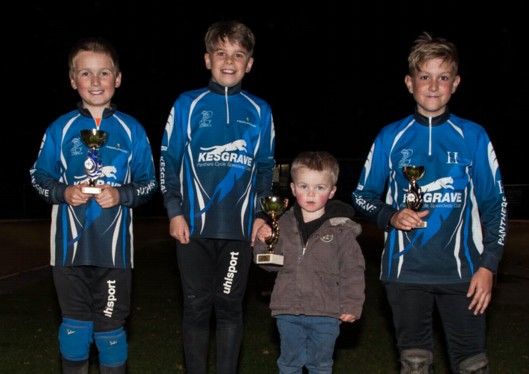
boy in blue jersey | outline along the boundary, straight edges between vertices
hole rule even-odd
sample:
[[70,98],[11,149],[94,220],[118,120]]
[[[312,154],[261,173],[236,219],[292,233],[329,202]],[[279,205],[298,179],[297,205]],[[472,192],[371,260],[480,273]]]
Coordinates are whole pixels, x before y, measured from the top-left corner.
[[[30,171],[33,187],[44,200],[52,205],[51,224],[51,262],[54,282],[62,315],[62,322],[59,329],[59,339],[63,373],[88,373],[90,348],[94,340],[98,350],[100,374],[125,373],[128,354],[127,334],[125,328],[125,321],[129,314],[133,260],[133,208],[147,202],[157,190],[156,172],[150,145],[143,127],[136,119],[117,110],[111,100],[122,79],[118,56],[113,46],[103,38],[86,38],[78,41],[72,48],[69,55],[69,75],[72,88],[78,91],[81,100],[76,109],[56,119],[46,130],[37,159]],[[100,146],[96,153],[83,143],[81,134],[82,130],[100,130],[106,133],[106,142]],[[82,191],[91,179],[95,182],[88,193]]]
[[243,332],[243,299],[252,258],[252,245],[257,229],[266,222],[264,218],[255,218],[259,206],[256,202],[262,197],[271,194],[274,159],[275,136],[271,108],[265,101],[241,89],[242,78],[252,69],[255,36],[248,27],[237,21],[221,21],[210,26],[205,37],[205,66],[212,74],[207,87],[182,93],[172,106],[162,140],[160,166],[160,186],[170,223],[168,233],[177,240],[177,257],[183,291],[183,341],[187,374],[207,373],[211,316],[214,311],[217,343],[216,373],[236,373]]
[[[392,311],[401,365],[401,373],[433,373],[434,336],[432,331],[434,306],[438,310],[444,329],[451,368],[454,373],[488,373],[488,362],[486,352],[486,310],[490,302],[494,276],[501,258],[508,228],[507,203],[497,158],[487,132],[479,125],[450,113],[447,104],[461,81],[458,71],[458,55],[455,44],[424,32],[414,43],[408,58],[409,72],[404,82],[417,103],[415,113],[383,128],[376,137],[369,153],[357,186],[352,195],[354,207],[359,214],[367,217],[385,231],[385,244],[382,256],[381,276]],[[410,183],[403,173],[404,166],[424,166],[424,176],[418,182],[420,190],[416,196],[418,210],[408,208],[406,204]],[[426,228],[421,227],[421,221],[426,221]],[[380,198],[386,190],[385,201]]]

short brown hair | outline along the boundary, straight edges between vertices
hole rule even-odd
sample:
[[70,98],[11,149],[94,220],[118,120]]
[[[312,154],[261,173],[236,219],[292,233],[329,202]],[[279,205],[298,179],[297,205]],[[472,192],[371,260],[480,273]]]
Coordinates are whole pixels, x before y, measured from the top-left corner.
[[238,21],[232,20],[228,21],[220,21],[213,24],[209,27],[204,39],[207,52],[212,54],[220,41],[228,41],[234,44],[238,43],[241,46],[246,49],[249,58],[253,55],[255,44],[255,37],[252,31],[244,24]]
[[113,45],[107,40],[101,37],[87,37],[79,40],[74,44],[69,53],[68,57],[69,73],[71,78],[75,73],[74,59],[81,51],[86,51],[104,54],[108,55],[111,59],[114,67],[114,72],[117,76],[120,72],[120,68],[119,57],[117,52]]
[[302,168],[309,168],[307,169],[323,172],[328,172],[331,177],[333,186],[337,184],[339,173],[339,164],[337,160],[333,155],[326,151],[306,151],[299,154],[292,162],[290,170],[291,179],[295,181],[295,176],[298,170]]

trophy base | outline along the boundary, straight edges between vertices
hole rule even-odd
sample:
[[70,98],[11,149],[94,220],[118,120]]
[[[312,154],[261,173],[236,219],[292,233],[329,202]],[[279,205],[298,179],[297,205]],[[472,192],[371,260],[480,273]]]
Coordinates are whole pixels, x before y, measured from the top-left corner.
[[271,253],[267,253],[265,254],[258,254],[256,257],[255,263],[259,265],[269,264],[272,265],[283,265],[284,256],[280,255]]
[[418,228],[425,228],[427,227],[427,223],[426,221],[422,221],[418,226],[415,227]]
[[82,187],[82,192],[88,194],[100,194],[102,191],[103,190],[99,187],[94,187],[84,186],[86,187]]

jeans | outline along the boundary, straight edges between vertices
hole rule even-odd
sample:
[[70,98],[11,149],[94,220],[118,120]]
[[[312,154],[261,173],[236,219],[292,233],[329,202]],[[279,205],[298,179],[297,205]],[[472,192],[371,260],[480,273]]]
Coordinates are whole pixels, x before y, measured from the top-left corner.
[[303,366],[307,368],[310,374],[331,374],[333,366],[333,358],[335,343],[340,331],[340,320],[336,318],[324,316],[288,315],[276,315],[276,321],[280,336],[280,356],[277,362],[280,374],[298,374],[302,373]]

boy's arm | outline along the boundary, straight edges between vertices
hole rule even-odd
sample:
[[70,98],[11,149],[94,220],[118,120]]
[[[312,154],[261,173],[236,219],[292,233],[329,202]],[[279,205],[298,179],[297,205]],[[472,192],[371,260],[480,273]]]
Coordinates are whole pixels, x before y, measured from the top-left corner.
[[[256,162],[256,175],[255,190],[257,201],[260,201],[261,198],[272,194],[273,176],[273,169],[275,165],[275,161],[274,157],[275,151],[275,132],[273,118],[270,107],[264,107],[264,123],[261,132],[261,141],[255,162]],[[260,204],[257,204],[256,208],[256,212],[260,212],[261,210]]]
[[134,138],[133,159],[130,164],[130,170],[132,177],[131,183],[116,187],[119,194],[119,204],[130,208],[134,208],[143,204],[150,200],[158,188],[158,183],[156,179],[156,174],[151,147],[144,128],[139,126]]
[[475,141],[478,145],[474,161],[472,177],[479,211],[481,224],[483,228],[483,251],[480,265],[496,273],[499,263],[502,258],[508,227],[507,201],[498,163],[494,149],[487,135],[484,133]]
[[385,190],[389,174],[389,156],[384,152],[382,141],[378,135],[370,150],[366,160],[356,188],[352,194],[352,198],[353,206],[358,214],[367,218],[381,229],[385,230],[389,229],[391,217],[398,211],[395,208],[383,201],[381,197]]
[[59,156],[56,151],[55,142],[51,133],[50,129],[47,129],[44,135],[38,155],[37,159],[30,169],[31,184],[41,198],[49,204],[57,204],[66,203],[65,196],[65,191],[68,185],[60,181],[61,176],[60,163],[57,162]]
[[182,182],[180,179],[180,170],[183,157],[186,138],[176,117],[181,111],[178,99],[170,113],[165,128],[161,143],[160,168],[159,172],[160,184],[160,189],[163,197],[164,205],[167,211],[168,218],[170,219],[178,215],[183,215],[181,187]]
[[338,253],[339,253],[340,291],[341,298],[340,303],[340,313],[352,315],[358,320],[361,316],[365,299],[365,260],[360,245],[357,240],[357,233],[361,230],[361,226],[357,222],[349,221],[346,225],[339,240]]

